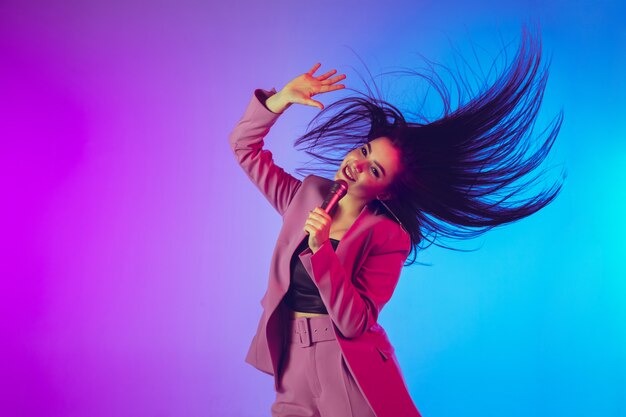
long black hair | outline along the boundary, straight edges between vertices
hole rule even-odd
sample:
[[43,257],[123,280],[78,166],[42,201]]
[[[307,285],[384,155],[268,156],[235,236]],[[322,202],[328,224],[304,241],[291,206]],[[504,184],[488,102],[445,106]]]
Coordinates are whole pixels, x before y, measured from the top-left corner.
[[[482,88],[467,101],[452,110],[450,91],[432,66],[430,72],[416,71],[411,73],[426,81],[428,86],[436,91],[443,104],[443,115],[433,120],[418,112],[412,113],[417,121],[409,122],[398,108],[374,94],[372,90],[336,101],[317,114],[308,126],[315,126],[295,141],[296,147],[305,145],[305,151],[319,161],[333,175],[341,164],[345,153],[377,137],[386,136],[401,151],[400,171],[389,188],[392,198],[385,201],[384,209],[379,200],[372,201],[373,209],[391,213],[411,236],[413,257],[407,265],[415,263],[418,248],[423,248],[431,244],[454,249],[442,243],[444,239],[463,239],[475,237],[497,226],[519,220],[538,211],[555,199],[561,189],[565,175],[537,193],[532,190],[543,178],[547,170],[536,171],[550,152],[561,126],[563,116],[561,111],[536,139],[532,135],[548,78],[548,65],[542,66],[541,38],[524,27],[519,47],[513,60],[491,84],[485,82]],[[466,80],[453,78],[457,92],[472,92]],[[315,168],[297,168],[299,174],[320,172]]]

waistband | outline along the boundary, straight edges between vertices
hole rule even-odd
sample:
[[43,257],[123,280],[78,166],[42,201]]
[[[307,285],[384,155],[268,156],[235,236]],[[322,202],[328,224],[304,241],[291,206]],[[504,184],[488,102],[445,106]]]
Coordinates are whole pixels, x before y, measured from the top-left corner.
[[302,347],[307,347],[316,342],[336,339],[332,326],[333,326],[330,316],[322,316],[318,317],[306,317],[292,318],[289,320],[287,325],[288,331],[287,344],[298,344]]

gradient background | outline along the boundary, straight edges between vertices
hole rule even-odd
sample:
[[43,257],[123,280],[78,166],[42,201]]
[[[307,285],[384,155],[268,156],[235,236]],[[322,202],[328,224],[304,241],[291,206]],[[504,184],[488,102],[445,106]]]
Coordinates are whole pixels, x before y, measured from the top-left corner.
[[[380,317],[395,347],[416,405],[425,416],[626,416],[626,283],[625,250],[626,174],[625,107],[626,12],[623,2],[563,1],[468,2],[460,1],[317,2],[85,1],[0,1],[0,179],[2,187],[0,289],[0,414],[4,416],[269,416],[274,393],[271,377],[243,362],[259,318],[273,246],[281,220],[236,164],[226,138],[257,88],[278,88],[319,61],[319,75],[334,67],[358,88],[359,56],[374,74],[401,66],[419,66],[418,53],[451,66],[456,52],[473,63],[472,41],[494,56],[503,41],[517,41],[523,21],[541,21],[545,51],[552,56],[551,74],[540,119],[542,127],[562,108],[566,117],[553,154],[552,164],[564,163],[569,175],[561,197],[542,212],[469,243],[477,252],[461,253],[430,247],[417,259],[433,265],[405,267],[397,290]],[[307,159],[292,146],[318,109],[293,105],[273,128],[265,143],[279,165],[292,172]],[[404,78],[394,87],[399,101],[409,85]],[[342,95],[337,92],[316,97],[326,105]],[[489,55],[478,53],[478,63],[487,64]]]

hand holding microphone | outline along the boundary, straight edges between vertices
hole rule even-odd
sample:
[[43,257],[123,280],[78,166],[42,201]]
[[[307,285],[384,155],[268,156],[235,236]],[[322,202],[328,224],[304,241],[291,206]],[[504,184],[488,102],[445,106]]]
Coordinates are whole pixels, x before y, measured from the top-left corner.
[[348,185],[346,181],[342,180],[336,180],[323,203],[321,207],[317,207],[311,211],[305,224],[304,231],[309,233],[309,246],[314,253],[329,239],[330,229],[332,219],[329,213],[335,208],[339,200],[347,193]]

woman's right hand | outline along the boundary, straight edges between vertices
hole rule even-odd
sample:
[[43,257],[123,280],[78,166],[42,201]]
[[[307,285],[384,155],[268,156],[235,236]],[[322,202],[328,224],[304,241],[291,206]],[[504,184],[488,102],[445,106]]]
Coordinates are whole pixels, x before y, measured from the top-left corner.
[[336,71],[334,69],[322,75],[316,76],[313,75],[322,64],[316,63],[309,72],[300,75],[289,82],[278,92],[267,99],[266,105],[273,113],[281,113],[293,103],[297,103],[317,107],[323,110],[324,107],[322,103],[311,98],[314,95],[345,88],[345,84],[334,84],[346,78],[345,74],[339,75],[329,79]]

